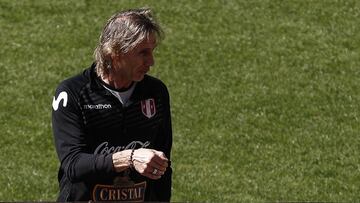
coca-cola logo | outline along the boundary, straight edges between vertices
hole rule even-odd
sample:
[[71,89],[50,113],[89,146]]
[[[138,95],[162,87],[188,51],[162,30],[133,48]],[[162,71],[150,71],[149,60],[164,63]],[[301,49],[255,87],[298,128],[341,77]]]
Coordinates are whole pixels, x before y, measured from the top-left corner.
[[104,142],[102,143],[95,149],[94,154],[99,154],[106,155],[115,153],[121,151],[129,149],[143,148],[147,148],[150,144],[150,142],[148,141],[144,142],[138,141],[133,141],[128,144],[129,145],[123,146],[113,146],[109,145],[109,142]]

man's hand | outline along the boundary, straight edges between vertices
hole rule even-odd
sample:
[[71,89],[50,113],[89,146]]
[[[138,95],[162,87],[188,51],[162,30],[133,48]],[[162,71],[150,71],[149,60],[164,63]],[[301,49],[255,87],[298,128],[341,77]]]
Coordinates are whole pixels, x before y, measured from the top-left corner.
[[136,171],[140,173],[142,175],[147,177],[151,179],[159,179],[165,173],[166,169],[168,166],[168,160],[163,152],[150,149],[141,148],[136,150],[135,150],[132,157],[133,165]]

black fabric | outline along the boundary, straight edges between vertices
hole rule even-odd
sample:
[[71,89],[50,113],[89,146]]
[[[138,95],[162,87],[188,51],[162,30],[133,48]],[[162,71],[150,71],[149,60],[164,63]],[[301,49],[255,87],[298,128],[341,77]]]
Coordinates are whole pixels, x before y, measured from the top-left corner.
[[[131,103],[128,107],[123,107],[119,100],[104,88],[95,73],[93,64],[91,68],[86,69],[83,73],[62,82],[57,88],[53,102],[52,123],[56,149],[60,162],[58,177],[60,190],[58,201],[85,201],[92,200],[92,191],[95,185],[99,184],[110,185],[114,183],[114,179],[120,175],[113,170],[112,159],[111,155],[117,151],[128,149],[144,147],[163,151],[170,160],[170,155],[172,143],[172,135],[169,96],[166,86],[159,80],[150,76],[146,75],[142,81],[138,82],[130,99]],[[133,170],[129,172],[131,180],[136,183],[146,182],[145,201],[169,201],[171,194],[171,181],[172,171],[170,165],[165,174],[161,179],[155,181],[142,176]],[[142,103],[151,100],[156,112],[142,110]]]

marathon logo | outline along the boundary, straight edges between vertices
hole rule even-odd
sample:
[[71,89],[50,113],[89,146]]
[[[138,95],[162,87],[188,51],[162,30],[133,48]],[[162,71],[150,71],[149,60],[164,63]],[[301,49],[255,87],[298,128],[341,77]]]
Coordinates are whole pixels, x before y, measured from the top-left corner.
[[103,109],[110,109],[112,108],[111,104],[98,104],[94,105],[88,104],[87,105],[83,105],[83,108],[86,109],[91,109],[89,110],[96,109],[98,110]]
[[96,201],[111,201],[132,202],[143,202],[145,196],[146,182],[142,182],[142,183],[135,184],[131,186],[127,186],[125,187],[121,186],[105,185],[96,185],[93,191],[93,200]]

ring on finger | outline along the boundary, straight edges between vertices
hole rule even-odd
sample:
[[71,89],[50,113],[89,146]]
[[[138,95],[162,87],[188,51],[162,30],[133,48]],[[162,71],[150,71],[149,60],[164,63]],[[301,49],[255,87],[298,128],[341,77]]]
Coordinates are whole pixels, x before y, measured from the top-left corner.
[[155,167],[152,173],[154,175],[156,175],[158,171]]

